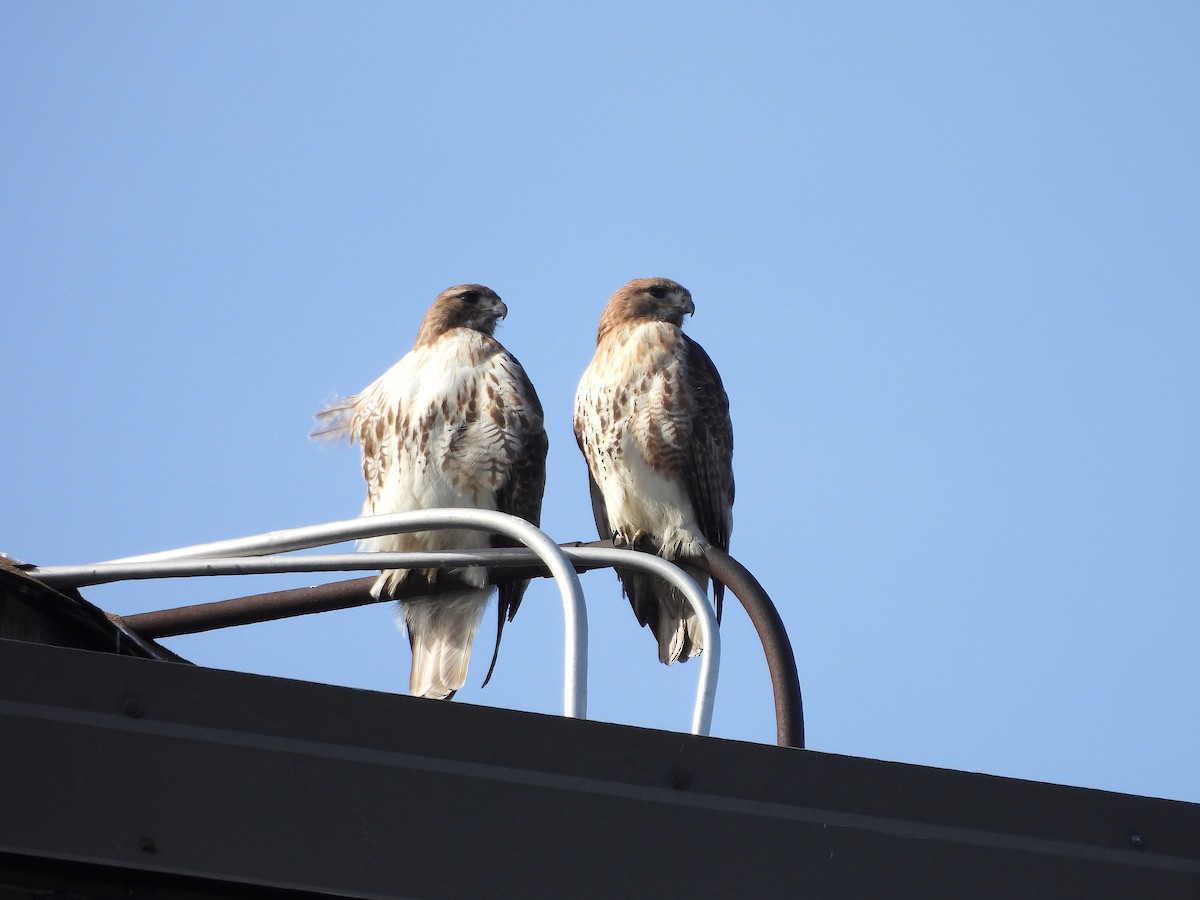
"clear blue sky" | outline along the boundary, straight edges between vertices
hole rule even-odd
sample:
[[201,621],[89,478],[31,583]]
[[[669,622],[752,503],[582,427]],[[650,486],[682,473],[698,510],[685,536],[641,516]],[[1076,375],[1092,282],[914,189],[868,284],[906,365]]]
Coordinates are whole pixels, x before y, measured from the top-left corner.
[[[1200,801],[1200,79],[1200,7],[1193,3],[698,4],[601,4],[2,4],[0,11],[0,267],[8,417],[0,439],[0,550],[43,565],[79,563],[356,515],[363,495],[354,450],[309,443],[311,415],[329,395],[357,391],[409,349],[422,311],[442,287],[470,280],[492,285],[511,307],[498,335],[525,364],[545,404],[551,445],[544,525],[557,540],[594,538],[583,463],[570,432],[571,403],[605,299],[628,278],[662,273],[690,287],[698,310],[687,326],[723,371],[734,414],[738,492],[732,550],[773,593],[796,645],[812,749]],[[408,651],[386,606],[169,641],[200,664],[392,691],[405,689]],[[698,667],[661,667],[608,572],[585,576],[592,630],[591,712],[596,719],[684,730]],[[561,614],[551,586],[538,584],[509,629],[494,683],[479,691],[487,653],[477,655],[462,701],[557,713],[561,703]],[[766,669],[745,615],[729,607],[714,734],[770,743],[775,731]],[[304,577],[176,581],[85,590],[92,601],[121,614],[305,583]]]

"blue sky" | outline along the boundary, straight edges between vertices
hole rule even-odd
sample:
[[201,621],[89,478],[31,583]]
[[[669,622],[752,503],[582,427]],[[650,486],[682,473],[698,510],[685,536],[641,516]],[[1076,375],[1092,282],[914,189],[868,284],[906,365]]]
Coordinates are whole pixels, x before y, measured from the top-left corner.
[[[444,286],[472,280],[491,285],[511,309],[497,336],[523,361],[545,403],[551,445],[544,526],[558,541],[594,538],[584,466],[570,430],[571,403],[606,297],[631,277],[666,274],[691,288],[698,311],[686,326],[722,370],[733,408],[738,489],[732,550],[773,594],[795,643],[812,749],[1200,802],[1200,353],[1200,63],[1200,10],[1194,3],[767,4],[748,9],[695,3],[561,4],[5,4],[0,7],[0,274],[6,340],[0,370],[11,404],[0,446],[0,550],[43,565],[81,563],[356,515],[362,492],[354,450],[309,443],[312,414],[328,397],[362,388],[410,348],[423,309]],[[385,606],[170,640],[177,652],[206,665],[390,691],[405,689],[408,651]],[[592,635],[591,716],[608,721],[686,730],[697,667],[661,667],[608,572],[585,575]],[[550,584],[536,584],[508,630],[494,682],[479,691],[487,654],[475,660],[462,701],[554,713],[561,709],[561,612]],[[775,727],[765,666],[745,615],[729,606],[714,735],[771,743]],[[307,583],[318,576],[175,581],[88,589],[86,597],[123,614]]]

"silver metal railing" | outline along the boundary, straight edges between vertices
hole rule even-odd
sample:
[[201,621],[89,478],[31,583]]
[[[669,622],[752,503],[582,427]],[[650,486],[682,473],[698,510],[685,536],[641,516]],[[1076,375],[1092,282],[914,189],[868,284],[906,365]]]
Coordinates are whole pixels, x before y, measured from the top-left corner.
[[[565,620],[564,663],[564,715],[585,719],[587,694],[587,622],[581,586],[571,563],[613,565],[643,570],[667,580],[683,594],[698,614],[705,646],[692,721],[692,734],[708,735],[710,729],[720,662],[720,637],[715,616],[698,584],[675,564],[646,553],[606,547],[559,547],[541,530],[521,519],[494,511],[470,509],[440,509],[366,517],[278,531],[79,566],[30,567],[26,573],[53,587],[78,587],[125,580],[216,575],[479,566],[492,568],[526,566],[540,561],[556,580],[562,600]],[[458,528],[499,533],[524,543],[529,549],[515,548],[414,553],[372,553],[273,555],[385,534],[439,529]]]

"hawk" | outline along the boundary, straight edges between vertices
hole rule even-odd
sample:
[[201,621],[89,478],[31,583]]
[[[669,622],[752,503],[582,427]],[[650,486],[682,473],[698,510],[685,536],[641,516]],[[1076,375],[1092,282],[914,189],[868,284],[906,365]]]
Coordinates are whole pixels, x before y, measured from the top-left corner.
[[[654,552],[668,560],[699,554],[709,545],[729,550],[734,494],[732,463],[733,438],[728,399],[718,372],[704,349],[681,331],[682,319],[696,309],[688,290],[670,279],[658,277],[632,280],[611,296],[600,318],[596,352],[579,385],[574,406],[574,433],[588,465],[593,513],[601,538],[612,537],[614,544]],[[678,591],[652,575],[617,569],[619,580],[641,626],[649,625],[659,644],[659,660],[667,665],[700,653],[703,648],[698,618]],[[719,619],[725,586],[714,583],[713,594]],[[702,589],[707,589],[707,575],[687,567]]]
[[[412,350],[360,394],[331,403],[319,415],[318,437],[346,437],[360,444],[366,489],[363,516],[445,507],[499,510],[539,524],[544,489],[548,444],[539,397],[521,364],[493,336],[498,320],[507,316],[507,307],[492,289],[476,284],[463,284],[445,290],[433,301],[420,326]],[[484,567],[469,567],[455,573],[472,588],[401,601],[398,613],[406,628],[412,650],[410,694],[447,700],[464,684],[474,636],[491,593]],[[483,532],[455,529],[380,536],[360,542],[363,549],[379,551],[417,551],[510,546],[513,541]],[[383,571],[370,592],[379,599],[397,597],[402,586],[435,583],[437,569]],[[497,640],[485,685],[492,675],[505,621],[512,621],[527,586],[527,581],[504,583],[499,589]]]

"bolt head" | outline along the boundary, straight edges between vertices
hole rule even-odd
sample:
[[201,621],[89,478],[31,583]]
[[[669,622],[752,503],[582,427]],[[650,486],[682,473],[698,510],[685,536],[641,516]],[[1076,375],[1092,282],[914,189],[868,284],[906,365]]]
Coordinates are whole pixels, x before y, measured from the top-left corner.
[[145,712],[144,707],[141,701],[135,697],[127,697],[122,700],[120,707],[122,712],[126,715],[132,718],[139,718],[143,717]]

